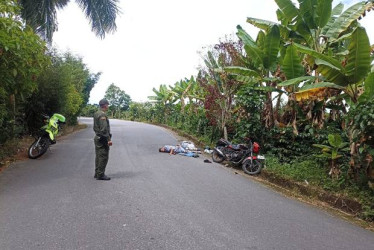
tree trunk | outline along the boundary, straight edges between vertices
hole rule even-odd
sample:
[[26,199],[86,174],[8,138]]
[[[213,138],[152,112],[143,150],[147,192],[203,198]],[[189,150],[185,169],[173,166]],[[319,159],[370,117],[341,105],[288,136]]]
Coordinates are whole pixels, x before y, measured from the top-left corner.
[[280,121],[280,117],[279,113],[281,102],[281,94],[282,96],[281,92],[278,97],[276,105],[274,111],[274,121],[275,123],[279,123]]
[[341,172],[338,166],[336,166],[335,162],[336,161],[331,159],[330,162],[331,160],[331,165],[330,169],[329,174],[330,175],[332,179],[336,179],[336,181],[339,177]]
[[12,134],[13,134],[15,130],[16,120],[16,104],[15,95],[13,94],[11,94],[9,98],[10,103],[12,112],[12,116],[13,120],[12,125],[13,123],[12,130]]
[[264,124],[266,128],[273,128],[274,126],[274,118],[272,102],[272,98],[271,93],[267,93],[267,99],[264,106]]
[[225,126],[223,130],[224,134],[224,139],[227,140],[228,140],[227,127]]

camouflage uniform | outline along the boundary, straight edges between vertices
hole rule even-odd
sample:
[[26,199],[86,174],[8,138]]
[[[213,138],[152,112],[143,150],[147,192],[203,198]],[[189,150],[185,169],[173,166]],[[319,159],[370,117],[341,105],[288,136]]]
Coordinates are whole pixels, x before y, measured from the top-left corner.
[[96,156],[95,161],[95,178],[104,176],[106,167],[109,157],[109,148],[108,141],[111,141],[111,137],[110,130],[109,120],[106,114],[101,109],[94,114],[94,123],[93,128],[95,132],[96,136],[94,138]]

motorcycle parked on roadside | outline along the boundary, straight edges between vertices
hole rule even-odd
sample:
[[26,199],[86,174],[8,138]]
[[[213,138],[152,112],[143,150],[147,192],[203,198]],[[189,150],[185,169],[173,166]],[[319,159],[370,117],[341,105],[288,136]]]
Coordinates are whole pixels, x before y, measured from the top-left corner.
[[41,127],[39,131],[34,135],[35,141],[31,145],[28,150],[28,157],[32,159],[36,159],[45,153],[51,144],[56,144],[56,137],[58,133],[61,128],[61,124],[64,124],[66,119],[63,115],[56,113],[51,116],[43,115],[45,125]]
[[237,166],[241,165],[244,172],[250,175],[254,175],[260,173],[264,164],[265,157],[261,155],[258,155],[260,148],[259,144],[248,139],[248,144],[234,144],[224,139],[220,139],[217,143],[215,148],[213,149],[212,158],[213,161],[218,163],[222,162],[226,160]]

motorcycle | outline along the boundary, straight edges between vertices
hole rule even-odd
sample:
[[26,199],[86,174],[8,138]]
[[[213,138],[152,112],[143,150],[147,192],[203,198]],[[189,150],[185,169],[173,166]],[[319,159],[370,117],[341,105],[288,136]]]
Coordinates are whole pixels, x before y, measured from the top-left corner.
[[215,148],[213,149],[212,158],[214,162],[220,163],[226,160],[237,166],[241,165],[244,172],[250,175],[255,175],[260,173],[264,164],[265,157],[261,155],[258,155],[260,148],[259,144],[248,139],[248,144],[234,144],[224,139],[220,139],[217,143]]
[[51,144],[55,144],[56,143],[56,139],[55,139],[58,133],[61,128],[61,124],[64,124],[66,119],[63,115],[56,113],[50,117],[46,115],[43,115],[45,125],[41,127],[39,132],[38,133],[34,135],[35,139],[35,140],[31,145],[28,150],[28,157],[32,159],[35,159],[39,157],[45,153],[48,149]]

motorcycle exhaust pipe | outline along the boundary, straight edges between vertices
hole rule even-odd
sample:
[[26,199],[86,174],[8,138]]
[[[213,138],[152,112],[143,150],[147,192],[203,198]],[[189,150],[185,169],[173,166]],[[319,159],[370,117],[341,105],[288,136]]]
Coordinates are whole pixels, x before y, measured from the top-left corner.
[[214,148],[215,151],[223,157],[226,157],[224,153],[219,149],[218,148]]

